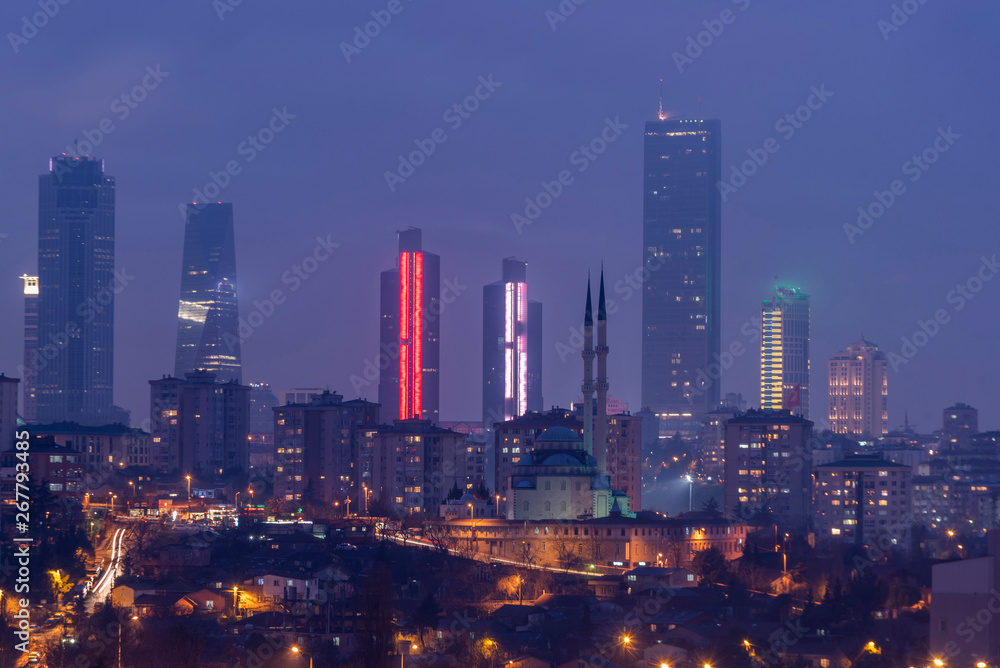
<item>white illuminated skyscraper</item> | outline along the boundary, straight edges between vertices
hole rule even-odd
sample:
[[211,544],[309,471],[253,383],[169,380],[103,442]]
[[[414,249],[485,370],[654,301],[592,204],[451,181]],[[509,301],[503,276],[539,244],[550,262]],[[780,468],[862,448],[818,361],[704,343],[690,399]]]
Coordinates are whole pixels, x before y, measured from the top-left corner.
[[836,433],[845,434],[858,438],[876,439],[888,433],[887,398],[887,363],[885,354],[880,351],[877,345],[862,338],[836,354],[829,361],[829,415],[830,429]]

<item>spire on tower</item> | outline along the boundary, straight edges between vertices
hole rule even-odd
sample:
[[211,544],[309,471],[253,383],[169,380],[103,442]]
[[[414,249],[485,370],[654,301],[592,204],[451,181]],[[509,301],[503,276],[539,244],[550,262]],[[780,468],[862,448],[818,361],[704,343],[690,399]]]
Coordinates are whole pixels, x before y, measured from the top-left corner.
[[586,306],[585,319],[584,326],[593,326],[592,306],[590,278],[588,273],[588,280],[587,297]]
[[602,262],[599,294],[598,317],[598,321],[607,321],[606,312],[605,300],[604,277],[603,262]]
[[662,101],[662,85],[663,81],[661,77],[660,79],[659,102],[659,110],[658,117],[660,121],[666,120],[666,115],[663,110]]

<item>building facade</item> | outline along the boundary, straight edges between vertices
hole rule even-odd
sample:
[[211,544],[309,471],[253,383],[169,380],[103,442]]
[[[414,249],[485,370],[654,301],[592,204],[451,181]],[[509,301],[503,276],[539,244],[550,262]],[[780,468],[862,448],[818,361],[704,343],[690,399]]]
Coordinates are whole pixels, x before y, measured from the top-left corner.
[[640,513],[638,517],[613,516],[586,520],[556,520],[458,519],[449,521],[433,520],[425,524],[425,535],[462,553],[486,559],[493,557],[530,566],[540,565],[589,573],[620,573],[625,569],[641,566],[689,567],[697,552],[712,547],[719,549],[728,561],[741,557],[747,532],[747,524],[708,518],[663,518],[651,513]]
[[830,429],[836,433],[848,435],[858,439],[874,440],[888,434],[887,391],[888,378],[886,357],[874,343],[861,339],[848,346],[829,360],[828,415]]
[[777,524],[794,528],[807,526],[809,520],[812,496],[811,455],[812,422],[789,411],[767,409],[750,411],[727,421],[725,427],[724,455],[725,465],[724,503],[726,516],[742,519],[757,516],[766,510]]
[[[30,467],[32,483],[46,487],[50,493],[60,498],[82,499],[85,492],[85,480],[83,456],[71,448],[54,443],[50,437],[38,438],[33,436],[28,452],[28,462]],[[17,455],[24,452],[11,448],[0,453],[0,482],[3,486],[0,492],[0,500],[13,504],[15,500],[17,476],[17,465],[23,461]]]
[[542,335],[542,303],[528,299],[527,263],[511,258],[505,258],[502,265],[502,279],[483,287],[483,422],[487,424],[513,419],[529,411],[542,411]]
[[705,413],[703,419],[699,453],[699,466],[701,475],[710,480],[723,481],[725,476],[725,460],[724,447],[726,422],[738,415],[740,411],[735,408],[724,407]]
[[[342,395],[326,392],[304,404],[290,404],[272,408],[273,432],[275,436],[275,495],[289,501],[316,500],[328,503],[356,503],[363,498],[359,493],[360,485],[358,461],[365,444],[366,431],[377,427],[379,408],[378,404],[360,400],[344,401]],[[355,512],[361,507],[355,504]]]
[[248,396],[248,443],[250,467],[254,469],[269,469],[274,465],[275,451],[275,438],[274,409],[278,404],[278,400],[267,383],[249,383],[250,390]]
[[50,159],[49,172],[39,178],[38,332],[37,381],[38,401],[37,420],[44,422],[71,421],[88,425],[99,425],[114,421],[113,394],[114,297],[127,281],[124,272],[119,278],[115,270],[115,179],[105,174],[103,161],[89,157],[77,158],[61,155]]
[[20,381],[16,378],[9,378],[0,372],[0,452],[14,446],[17,429],[18,387]]
[[192,371],[203,370],[214,373],[220,382],[242,382],[241,349],[237,288],[233,208],[229,203],[186,204],[184,246],[178,318],[178,329],[174,377],[181,378]]
[[440,257],[422,249],[422,230],[412,227],[398,233],[398,252],[397,267],[381,272],[380,293],[380,355],[388,356],[389,364],[380,367],[379,403],[382,407],[381,422],[397,419],[424,419],[436,422],[439,417],[440,324],[441,309]]
[[810,404],[809,382],[810,368],[809,346],[810,332],[810,310],[808,296],[797,288],[775,287],[771,299],[763,300],[760,370],[760,409],[791,410],[808,419]]
[[23,367],[20,371],[22,379],[22,416],[26,422],[33,422],[37,420],[38,401],[37,394],[38,354],[38,301],[39,297],[38,276],[22,275],[24,299],[24,352]]
[[123,470],[130,467],[145,467],[150,465],[150,434],[138,428],[132,428],[119,424],[104,425],[97,427],[83,426],[73,423],[53,423],[55,424],[33,425],[30,429],[32,434],[50,438],[57,444],[72,449],[80,454],[86,475],[101,480],[114,471]]
[[669,119],[661,112],[657,121],[646,122],[644,143],[643,216],[643,267],[650,273],[642,287],[642,405],[649,408],[661,419],[661,435],[696,432],[703,414],[719,404],[719,380],[708,375],[713,365],[720,363],[721,208],[721,122],[717,120],[691,120]]
[[186,374],[184,379],[169,377],[150,381],[151,395],[151,466],[162,471],[208,478],[233,471],[249,472],[248,425],[249,387],[233,382],[219,383],[213,373],[200,371]]
[[454,487],[464,488],[467,453],[464,434],[437,427],[428,420],[397,420],[391,425],[381,425],[371,434],[372,464],[371,493],[396,515],[430,513],[436,513]]
[[876,545],[883,549],[890,545],[908,549],[910,540],[911,514],[912,468],[890,462],[876,455],[848,457],[842,460],[818,466],[814,470],[814,527],[819,540],[851,542],[864,546]]
[[978,434],[978,412],[975,408],[960,402],[943,410],[942,428],[940,445],[943,451],[967,449],[971,444],[974,436]]

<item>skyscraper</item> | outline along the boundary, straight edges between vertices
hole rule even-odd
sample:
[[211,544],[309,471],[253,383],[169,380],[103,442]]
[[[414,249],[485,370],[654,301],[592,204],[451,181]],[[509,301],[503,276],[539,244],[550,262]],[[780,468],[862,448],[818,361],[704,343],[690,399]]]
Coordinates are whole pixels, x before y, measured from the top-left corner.
[[436,423],[439,417],[439,341],[441,305],[440,296],[440,257],[422,250],[421,229],[412,227],[398,233],[398,266],[381,273],[380,352],[388,357],[389,363],[381,369],[379,386],[380,420],[386,424],[395,419],[426,419]]
[[646,122],[644,144],[643,216],[643,278],[642,403],[660,418],[661,434],[696,431],[704,413],[717,407],[719,399],[719,376],[711,374],[712,365],[719,366],[720,330],[721,195],[717,185],[721,179],[721,122],[717,120],[670,120],[661,112],[658,120]]
[[25,421],[34,422],[37,418],[37,397],[38,323],[38,297],[39,293],[37,276],[22,275],[25,302],[24,317],[24,359],[22,372],[22,415]]
[[877,345],[862,338],[847,346],[845,350],[837,353],[829,361],[829,381],[828,392],[830,429],[836,433],[852,435],[857,438],[876,439],[888,433],[887,396],[887,363],[885,354],[880,351]]
[[526,263],[507,257],[502,264],[502,279],[483,287],[483,422],[487,429],[492,429],[492,424],[522,416],[527,410],[542,411],[541,378],[541,322],[542,304],[529,299],[526,278]]
[[206,370],[215,374],[220,382],[241,381],[241,344],[239,332],[233,212],[232,204],[226,203],[190,204],[186,206],[185,236],[178,318],[178,332],[174,375],[179,378],[197,370]]
[[49,172],[39,177],[38,336],[37,380],[38,400],[37,420],[45,422],[72,421],[88,425],[104,424],[117,416],[113,408],[114,296],[126,284],[126,275],[116,282],[115,267],[115,178],[105,175],[103,161],[90,157],[79,158],[62,155],[50,159]]
[[761,342],[760,403],[761,409],[787,409],[808,418],[810,404],[809,381],[810,362],[809,353],[810,325],[810,310],[808,296],[799,289],[775,286],[771,299],[764,300],[762,306],[762,338]]

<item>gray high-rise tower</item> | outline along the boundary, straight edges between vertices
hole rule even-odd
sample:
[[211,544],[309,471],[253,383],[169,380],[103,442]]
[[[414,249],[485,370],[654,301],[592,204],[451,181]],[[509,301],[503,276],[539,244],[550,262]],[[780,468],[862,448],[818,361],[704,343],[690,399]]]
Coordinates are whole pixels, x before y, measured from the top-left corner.
[[215,374],[219,382],[241,381],[241,343],[239,332],[233,212],[232,203],[190,204],[186,206],[185,235],[178,320],[178,332],[174,375],[179,378],[197,370],[205,370]]
[[717,185],[721,179],[721,123],[717,120],[668,120],[662,111],[658,120],[645,123],[643,203],[643,262],[650,275],[643,285],[642,403],[658,416],[662,434],[697,430],[704,413],[715,408],[719,403],[720,299],[720,260],[721,196]]
[[507,421],[521,416],[527,411],[539,411],[543,410],[541,388],[541,355],[542,303],[529,299],[526,275],[527,264],[514,258],[505,258],[502,264],[502,279],[483,287],[483,419],[485,428],[491,431],[493,423]]
[[37,379],[37,419],[42,422],[73,421],[86,425],[97,425],[112,421],[119,415],[112,409],[113,391],[114,296],[124,285],[115,282],[115,178],[105,175],[103,161],[90,157],[73,157],[62,155],[50,159],[49,172],[39,177],[38,328]]

